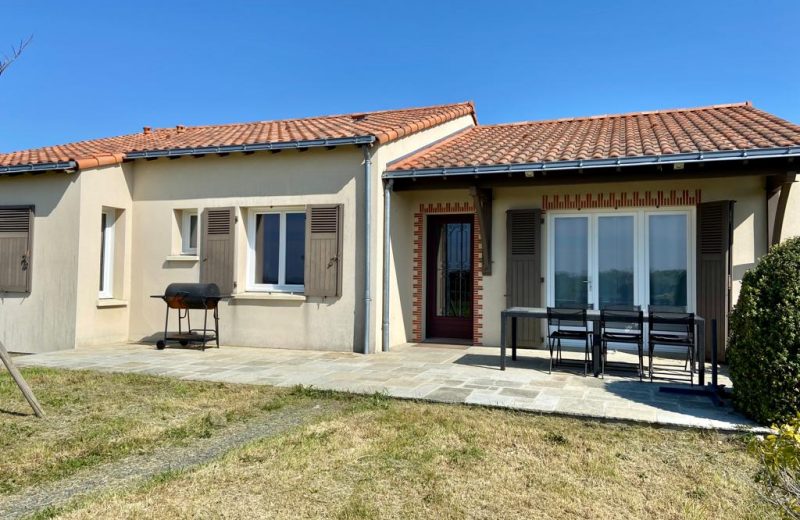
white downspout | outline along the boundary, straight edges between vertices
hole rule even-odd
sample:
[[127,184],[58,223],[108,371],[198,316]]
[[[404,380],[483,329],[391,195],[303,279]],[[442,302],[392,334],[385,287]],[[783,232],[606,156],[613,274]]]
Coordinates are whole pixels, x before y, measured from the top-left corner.
[[372,283],[371,276],[371,247],[372,221],[371,198],[371,172],[372,162],[369,150],[369,145],[362,145],[362,149],[364,157],[365,193],[365,248],[364,267],[365,275],[364,298],[364,325],[363,354],[370,354],[371,336],[371,287]]
[[390,261],[391,243],[391,239],[390,235],[391,229],[390,221],[391,209],[391,195],[393,187],[393,180],[389,179],[384,184],[384,234],[383,269],[383,292],[382,301],[383,305],[382,344],[382,350],[387,353],[390,349],[390,273],[391,265]]

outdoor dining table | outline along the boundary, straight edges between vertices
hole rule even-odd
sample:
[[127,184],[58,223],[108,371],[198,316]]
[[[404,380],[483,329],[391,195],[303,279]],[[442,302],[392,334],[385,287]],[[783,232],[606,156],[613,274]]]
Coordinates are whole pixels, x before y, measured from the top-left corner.
[[[519,318],[542,319],[547,319],[547,309],[543,307],[512,307],[501,311],[501,370],[505,370],[506,366],[507,332],[507,325],[510,319],[511,325],[511,338],[512,360],[516,360],[517,354],[517,322]],[[696,332],[695,337],[695,359],[699,361],[697,368],[699,385],[704,386],[705,358],[705,321],[702,317],[695,315]],[[587,321],[592,323],[593,338],[592,347],[593,372],[595,376],[599,376],[601,368],[599,360],[600,344],[599,331],[600,310],[590,309],[586,311]]]

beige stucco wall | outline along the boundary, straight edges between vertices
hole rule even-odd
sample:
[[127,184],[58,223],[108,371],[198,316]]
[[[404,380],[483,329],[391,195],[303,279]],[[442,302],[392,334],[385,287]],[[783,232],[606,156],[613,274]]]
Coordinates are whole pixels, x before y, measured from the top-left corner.
[[[127,341],[129,336],[129,299],[131,292],[131,253],[133,246],[131,229],[132,219],[133,163],[81,171],[79,237],[79,249],[76,334],[76,346],[80,346]],[[104,209],[114,209],[116,214],[114,237],[113,288],[113,301],[99,299],[101,232],[101,215]]]
[[[381,347],[383,312],[383,295],[384,207],[383,184],[380,178],[389,163],[474,125],[474,117],[468,115],[379,147],[376,151],[373,158],[376,180],[373,184],[373,263],[375,267],[373,271],[373,303],[372,307],[373,321],[372,352],[379,351]],[[411,305],[409,300],[403,300],[399,297],[402,293],[401,287],[411,285],[411,278],[404,275],[408,272],[397,266],[397,258],[407,258],[412,251],[411,222],[392,223],[394,232],[409,239],[405,241],[392,241],[390,247],[391,256],[389,273],[391,289],[390,294],[390,306],[395,309]],[[410,326],[410,321],[406,324],[405,313],[397,313],[391,318],[394,326],[390,326],[390,345],[405,341],[402,330]],[[398,210],[403,211],[404,199],[392,197],[392,204],[401,206],[392,208],[393,216]]]
[[[199,262],[171,261],[166,258],[177,253],[175,210],[233,206],[237,208],[236,240],[237,298],[221,304],[221,336],[223,344],[285,348],[352,351],[360,336],[361,306],[357,300],[363,277],[363,247],[358,239],[360,214],[359,193],[363,193],[362,151],[353,145],[332,150],[312,149],[305,152],[287,150],[277,154],[232,155],[227,157],[208,156],[197,159],[189,157],[176,160],[137,161],[135,167],[130,334],[131,340],[150,338],[163,330],[165,306],[162,301],[151,299],[150,295],[163,293],[167,284],[174,282],[195,282],[199,280]],[[339,203],[344,204],[343,239],[343,285],[341,298],[307,299],[301,296],[264,295],[259,299],[244,298],[246,290],[247,210],[242,208],[273,206],[279,207]],[[197,313],[192,325],[198,327],[201,316]]]
[[800,182],[797,182],[791,187],[784,219],[784,223],[781,234],[781,240],[796,236],[800,236]]
[[[499,188],[494,190],[493,211],[493,265],[492,274],[483,278],[484,345],[498,345],[500,340],[499,314],[505,305],[506,263],[506,229],[505,212],[509,209],[540,208],[544,194],[552,195],[667,190],[678,189],[701,190],[703,201],[730,199],[737,201],[734,207],[733,291],[734,302],[738,297],[742,276],[766,250],[766,210],[763,177],[742,177],[734,179],[722,178],[681,182],[671,181],[555,186],[527,187]],[[444,202],[466,202],[470,200],[467,190],[427,190],[398,192],[393,195],[392,238],[396,273],[392,284],[392,344],[399,344],[412,340],[411,316],[413,260],[412,241],[413,214],[421,204]],[[547,245],[544,239],[542,274],[546,273]],[[546,287],[542,286],[542,297],[545,302]]]
[[0,205],[35,205],[32,260],[32,282],[30,294],[0,294],[0,339],[10,351],[35,353],[74,348],[76,335],[76,309],[78,254],[78,228],[79,200],[81,179],[77,175],[58,172],[39,175],[25,175],[0,178]]

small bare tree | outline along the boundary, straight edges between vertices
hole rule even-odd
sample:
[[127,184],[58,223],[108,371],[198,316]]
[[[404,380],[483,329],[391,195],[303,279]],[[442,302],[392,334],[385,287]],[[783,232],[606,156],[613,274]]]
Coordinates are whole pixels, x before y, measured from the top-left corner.
[[22,53],[27,46],[31,43],[33,36],[31,35],[26,39],[20,40],[20,43],[16,46],[12,45],[10,55],[4,53],[0,63],[0,77]]

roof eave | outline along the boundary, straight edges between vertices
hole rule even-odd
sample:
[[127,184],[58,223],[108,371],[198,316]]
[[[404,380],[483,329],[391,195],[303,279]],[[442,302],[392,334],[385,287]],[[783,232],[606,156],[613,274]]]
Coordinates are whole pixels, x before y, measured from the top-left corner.
[[504,164],[398,170],[384,172],[383,177],[389,179],[468,175],[482,175],[531,171],[550,171],[601,168],[683,163],[707,162],[733,160],[790,157],[800,156],[800,146],[776,148],[698,152],[662,155],[562,161],[527,163],[510,163]]
[[374,144],[376,136],[368,135],[351,137],[280,142],[257,143],[251,144],[185,148],[176,148],[160,150],[149,150],[129,152],[125,155],[128,160],[147,158],[169,157],[228,153],[308,148],[353,145]]
[[77,169],[77,163],[74,161],[62,161],[60,162],[54,162],[31,164],[24,164],[5,166],[0,166],[0,175],[9,175],[35,172],[73,170]]

